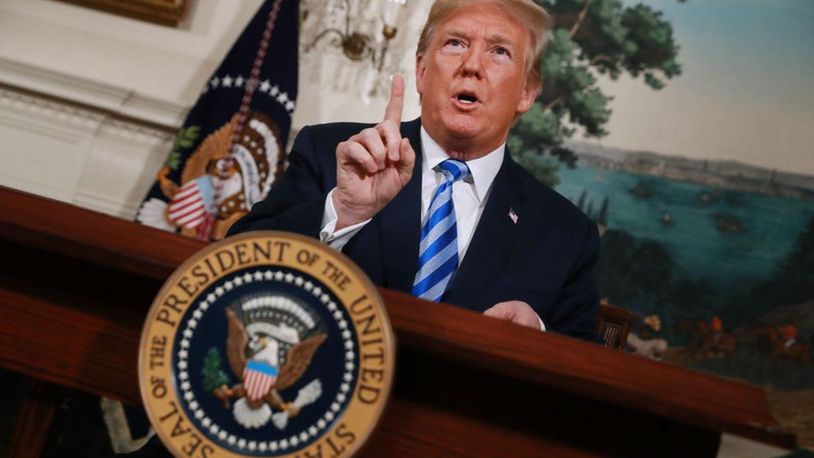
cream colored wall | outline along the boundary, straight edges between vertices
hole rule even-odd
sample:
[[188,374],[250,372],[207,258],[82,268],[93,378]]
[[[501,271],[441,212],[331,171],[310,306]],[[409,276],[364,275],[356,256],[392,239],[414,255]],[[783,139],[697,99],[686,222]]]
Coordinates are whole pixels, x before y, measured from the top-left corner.
[[[0,155],[6,166],[0,169],[0,184],[125,218],[131,219],[171,146],[173,135],[204,84],[263,0],[192,0],[188,17],[175,29],[50,0],[0,0]],[[376,121],[386,104],[384,75],[378,77],[366,66],[349,61],[325,41],[300,59],[300,94],[292,125],[295,131],[304,125],[332,121]],[[428,9],[428,0],[411,0],[398,16],[399,33],[391,48],[391,54],[410,73],[418,29]],[[304,25],[301,48],[334,18],[326,12],[326,0],[314,0],[301,3],[311,13]],[[353,21],[366,31],[374,31],[384,0],[360,0]],[[419,107],[413,91],[409,91],[404,118],[417,116]],[[408,87],[413,87],[412,76],[408,74]]]

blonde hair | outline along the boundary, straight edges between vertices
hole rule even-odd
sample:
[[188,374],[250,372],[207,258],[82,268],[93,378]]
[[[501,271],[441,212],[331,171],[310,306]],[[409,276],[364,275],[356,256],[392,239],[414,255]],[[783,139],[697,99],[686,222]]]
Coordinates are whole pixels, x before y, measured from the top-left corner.
[[493,5],[505,12],[524,26],[530,35],[530,52],[526,54],[526,73],[538,84],[542,84],[541,70],[540,69],[543,51],[547,42],[548,35],[553,25],[553,21],[550,15],[540,6],[531,0],[436,0],[432,6],[418,42],[417,54],[424,54],[427,50],[437,26],[450,16],[467,7],[479,4],[486,4]]

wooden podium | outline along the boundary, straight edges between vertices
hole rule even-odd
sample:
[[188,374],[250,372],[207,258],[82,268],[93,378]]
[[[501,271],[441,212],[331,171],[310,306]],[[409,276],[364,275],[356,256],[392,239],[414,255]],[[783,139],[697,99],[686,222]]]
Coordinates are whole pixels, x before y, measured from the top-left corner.
[[[420,301],[408,295],[381,288],[396,334],[398,349],[395,389],[380,425],[362,452],[362,456],[627,456],[716,456],[722,431],[786,448],[795,447],[795,435],[781,429],[771,414],[764,391],[756,387],[649,360],[599,346],[502,322],[451,306]],[[204,243],[0,186],[0,367],[43,381],[140,404],[136,367],[138,341],[145,314],[164,279]],[[30,429],[47,427],[48,405],[25,403],[18,419],[17,442],[44,438]],[[37,451],[37,443],[25,443],[11,450]]]

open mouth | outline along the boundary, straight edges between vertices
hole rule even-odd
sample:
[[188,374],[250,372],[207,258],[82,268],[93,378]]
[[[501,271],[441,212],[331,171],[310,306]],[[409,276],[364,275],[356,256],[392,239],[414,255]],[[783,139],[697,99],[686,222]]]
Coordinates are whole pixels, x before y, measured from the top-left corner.
[[474,104],[479,102],[478,98],[474,93],[465,91],[455,95],[454,99],[461,103],[465,105],[469,105]]

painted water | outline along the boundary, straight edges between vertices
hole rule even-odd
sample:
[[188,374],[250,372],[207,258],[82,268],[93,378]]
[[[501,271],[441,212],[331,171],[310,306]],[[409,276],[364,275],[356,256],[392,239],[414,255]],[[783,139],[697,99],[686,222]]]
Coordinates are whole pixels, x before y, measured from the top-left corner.
[[719,294],[738,288],[745,288],[771,276],[777,266],[791,250],[798,236],[814,215],[814,201],[785,198],[723,189],[622,171],[611,171],[588,166],[582,166],[572,169],[562,168],[558,173],[562,183],[555,189],[576,204],[585,192],[583,211],[590,205],[596,213],[604,199],[608,198],[607,228],[628,232],[637,238],[654,240],[662,244],[671,254],[679,274],[688,278],[706,280],[717,289]]

